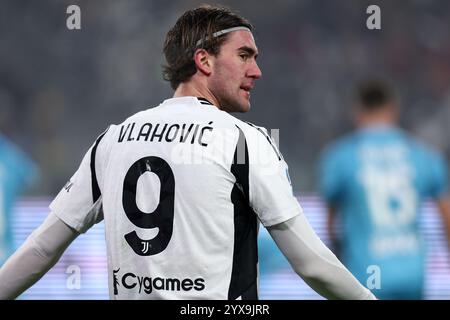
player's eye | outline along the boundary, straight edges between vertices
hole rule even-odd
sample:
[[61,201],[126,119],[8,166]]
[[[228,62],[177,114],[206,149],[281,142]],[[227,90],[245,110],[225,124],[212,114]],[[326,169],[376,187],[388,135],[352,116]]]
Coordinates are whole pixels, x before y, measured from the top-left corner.
[[238,56],[240,56],[240,58],[244,61],[248,60],[249,56],[249,55],[245,53],[242,53]]

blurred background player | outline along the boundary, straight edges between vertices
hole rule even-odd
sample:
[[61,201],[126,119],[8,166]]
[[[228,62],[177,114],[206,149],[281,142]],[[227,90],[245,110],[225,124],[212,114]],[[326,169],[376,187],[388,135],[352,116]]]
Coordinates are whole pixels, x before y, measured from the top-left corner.
[[32,161],[16,146],[4,136],[0,134],[0,267],[12,252],[13,248],[13,238],[11,230],[12,212],[15,201],[27,185],[30,185],[36,174],[36,168]]
[[[435,151],[417,141],[396,126],[399,103],[392,90],[386,83],[371,81],[360,86],[357,93],[357,99],[354,109],[354,120],[357,127],[355,132],[339,140],[327,148],[322,156],[320,172],[320,189],[328,208],[328,230],[335,247],[338,243],[342,261],[364,285],[370,276],[379,270],[380,281],[374,293],[381,299],[423,299],[425,259],[425,248],[419,227],[419,210],[424,200],[431,197],[436,203],[442,217],[448,240],[450,231],[450,209],[449,192],[446,168],[443,158]],[[337,213],[342,224],[342,237],[337,237],[335,230]],[[368,268],[374,264],[374,269]]]

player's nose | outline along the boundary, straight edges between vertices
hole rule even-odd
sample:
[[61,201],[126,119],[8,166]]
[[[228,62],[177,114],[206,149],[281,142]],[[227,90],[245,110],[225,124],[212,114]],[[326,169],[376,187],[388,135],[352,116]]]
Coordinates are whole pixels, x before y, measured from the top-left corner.
[[262,73],[256,61],[254,61],[251,65],[247,73],[247,76],[255,79],[259,79],[262,75]]

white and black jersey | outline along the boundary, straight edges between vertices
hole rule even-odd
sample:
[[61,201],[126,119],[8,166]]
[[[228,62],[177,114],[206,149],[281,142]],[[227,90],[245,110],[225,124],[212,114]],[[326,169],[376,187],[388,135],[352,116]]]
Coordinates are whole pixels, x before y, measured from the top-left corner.
[[110,295],[111,299],[257,299],[257,236],[259,220],[265,227],[281,223],[301,213],[302,209],[293,195],[285,162],[265,130],[237,119],[201,98],[184,97],[168,99],[158,106],[135,114],[119,125],[111,125],[95,142],[85,156],[78,170],[50,205],[51,210],[64,222],[81,233],[103,219],[105,223]]

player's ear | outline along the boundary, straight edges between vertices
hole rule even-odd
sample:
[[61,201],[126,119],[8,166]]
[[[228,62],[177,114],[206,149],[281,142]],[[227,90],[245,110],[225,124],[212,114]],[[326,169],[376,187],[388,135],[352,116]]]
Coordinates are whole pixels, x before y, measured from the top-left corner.
[[197,49],[194,54],[194,61],[198,70],[204,74],[206,75],[210,75],[212,71],[212,62],[211,55],[204,49]]

